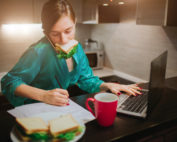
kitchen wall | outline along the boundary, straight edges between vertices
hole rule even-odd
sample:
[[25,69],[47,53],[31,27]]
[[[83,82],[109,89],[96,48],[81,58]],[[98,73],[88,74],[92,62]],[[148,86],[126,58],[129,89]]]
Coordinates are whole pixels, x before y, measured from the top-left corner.
[[104,46],[106,55],[105,65],[119,72],[145,80],[149,80],[150,66],[150,62],[161,53],[165,50],[168,50],[167,72],[166,77],[177,76],[177,27],[167,27],[147,25],[136,25],[136,0],[130,2],[128,6],[120,7],[120,23],[114,24],[98,24],[92,26],[92,30],[91,37],[98,40],[100,44]]
[[[39,24],[34,24],[30,25],[19,25],[21,26],[17,25],[8,27],[4,26],[1,26],[0,31],[0,73],[2,72],[6,72],[10,70],[13,67],[20,57],[29,46],[37,41],[44,36],[42,30],[41,25]],[[89,37],[90,37],[90,31],[91,26],[89,25],[77,24],[76,29],[76,39],[77,39],[83,44],[84,44],[84,40]]]
[[91,37],[98,40],[103,44],[105,49],[106,55],[105,65],[114,69],[115,70],[137,77],[141,79],[148,80],[149,78],[150,64],[151,60],[152,60],[165,50],[168,50],[167,77],[177,76],[177,28],[173,27],[168,27],[164,28],[160,26],[156,26],[136,25],[134,21],[129,23],[111,24],[101,24],[93,26]]

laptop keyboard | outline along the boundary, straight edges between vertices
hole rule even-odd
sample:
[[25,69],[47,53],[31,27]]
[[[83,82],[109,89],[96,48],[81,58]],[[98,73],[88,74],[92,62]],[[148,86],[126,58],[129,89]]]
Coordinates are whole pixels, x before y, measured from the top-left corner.
[[122,108],[120,109],[133,112],[140,113],[141,113],[147,105],[147,96],[148,92],[143,92],[142,91],[143,95],[139,95],[135,97],[136,96],[131,96],[122,103],[119,108]]

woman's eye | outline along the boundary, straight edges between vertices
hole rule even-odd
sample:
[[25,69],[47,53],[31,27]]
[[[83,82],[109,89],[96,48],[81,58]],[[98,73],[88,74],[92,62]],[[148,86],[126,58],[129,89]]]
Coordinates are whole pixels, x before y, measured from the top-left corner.
[[58,34],[52,34],[52,36],[58,36]]
[[64,32],[67,34],[69,34],[71,31],[72,30],[68,30]]

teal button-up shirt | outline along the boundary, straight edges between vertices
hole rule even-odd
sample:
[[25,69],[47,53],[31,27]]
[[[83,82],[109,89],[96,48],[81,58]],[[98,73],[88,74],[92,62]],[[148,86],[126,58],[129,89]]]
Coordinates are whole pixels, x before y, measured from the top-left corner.
[[90,68],[88,60],[82,48],[81,44],[78,45],[77,52],[73,56],[74,65],[74,69],[70,72],[69,71],[65,59],[59,59],[56,53],[46,38],[44,37],[38,42],[29,47],[28,49],[22,56],[14,67],[2,78],[1,83],[2,93],[5,95],[12,105],[17,106],[22,105],[25,103],[31,103],[36,101],[15,95],[14,92],[19,85],[23,84],[27,84],[31,86],[47,90],[55,89],[56,88],[60,88],[55,77],[57,77],[63,89],[67,89],[71,85],[77,84],[81,89],[90,93],[100,92],[100,85],[104,82],[97,77],[93,75],[92,69]]

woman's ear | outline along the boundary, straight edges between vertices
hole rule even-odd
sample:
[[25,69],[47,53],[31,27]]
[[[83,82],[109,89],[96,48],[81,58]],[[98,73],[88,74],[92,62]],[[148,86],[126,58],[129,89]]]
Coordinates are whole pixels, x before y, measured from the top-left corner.
[[47,36],[48,35],[46,31],[44,29],[43,31],[44,35]]

